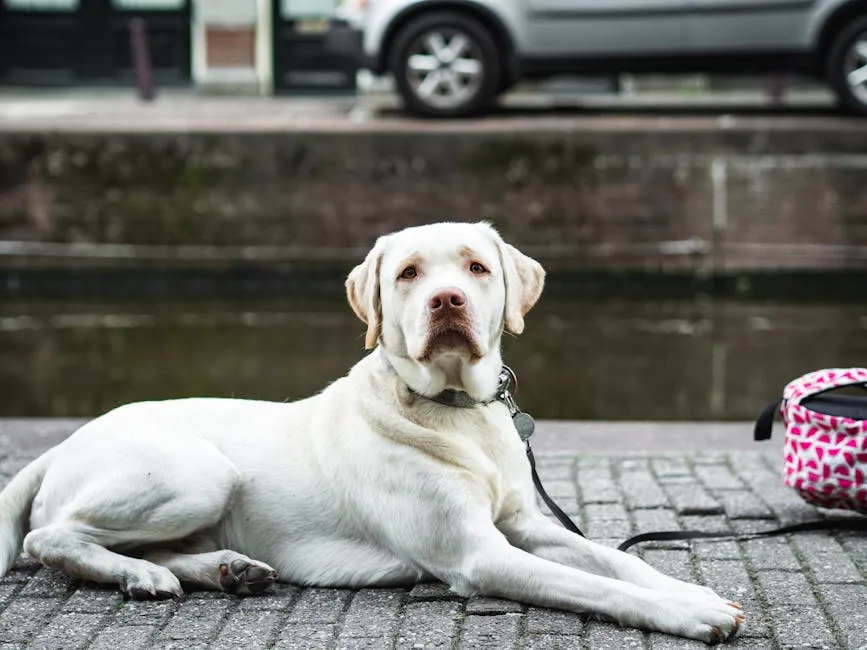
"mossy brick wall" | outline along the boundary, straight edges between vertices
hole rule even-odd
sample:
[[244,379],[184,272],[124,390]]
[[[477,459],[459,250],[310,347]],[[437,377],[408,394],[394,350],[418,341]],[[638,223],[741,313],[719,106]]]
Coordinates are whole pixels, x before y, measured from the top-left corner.
[[343,249],[368,246],[377,235],[406,226],[442,220],[491,220],[511,241],[533,250],[551,265],[569,268],[633,268],[651,270],[739,270],[760,268],[867,269],[867,129],[850,128],[816,131],[774,130],[541,131],[509,134],[483,131],[226,134],[0,134],[0,239],[151,244],[278,245]]

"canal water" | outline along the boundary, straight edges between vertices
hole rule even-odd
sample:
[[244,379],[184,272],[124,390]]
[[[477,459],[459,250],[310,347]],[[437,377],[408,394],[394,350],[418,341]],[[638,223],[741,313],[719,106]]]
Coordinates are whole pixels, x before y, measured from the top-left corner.
[[[519,374],[521,407],[540,418],[615,420],[751,420],[792,379],[812,369],[841,365],[867,365],[867,303],[752,302],[729,300],[605,300],[544,298],[528,316],[524,335],[504,338],[505,359]],[[363,354],[364,328],[341,297],[320,300],[214,301],[5,301],[0,314],[0,417],[48,416],[91,417],[127,401],[203,395],[291,401],[312,394],[346,372]]]

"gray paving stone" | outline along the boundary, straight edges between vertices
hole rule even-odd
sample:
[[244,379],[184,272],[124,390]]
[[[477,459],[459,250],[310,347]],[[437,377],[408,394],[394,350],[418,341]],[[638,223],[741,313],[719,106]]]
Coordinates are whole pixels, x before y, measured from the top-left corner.
[[451,591],[447,584],[436,582],[422,583],[413,586],[409,593],[410,599],[423,601],[421,600],[461,599],[458,595]]
[[580,616],[575,613],[558,610],[530,607],[525,615],[524,624],[526,632],[530,634],[567,636],[572,635],[579,635],[583,629],[583,622]]
[[654,473],[658,479],[664,479],[672,477],[692,476],[692,470],[683,456],[662,456],[653,458],[650,461],[651,466]]
[[177,603],[170,601],[126,601],[118,604],[115,612],[114,625],[145,625],[162,624],[178,607]]
[[773,518],[773,512],[755,493],[743,490],[724,492],[719,497],[726,515],[731,519],[769,519]]
[[741,604],[747,618],[746,625],[740,636],[745,637],[752,637],[769,638],[770,634],[762,616],[762,605],[757,596],[753,583],[743,562],[732,560],[699,560],[699,570],[703,584],[709,587],[722,597]]
[[352,591],[317,588],[308,588],[303,591],[289,613],[287,623],[307,623],[313,621],[325,623],[335,623],[339,620],[347,606],[352,595]]
[[744,482],[738,477],[724,464],[713,465],[707,464],[696,467],[694,471],[695,475],[704,486],[713,492],[719,491],[740,490],[744,490]]
[[457,618],[460,611],[460,604],[449,601],[437,602],[413,602],[406,605],[404,617],[398,633],[396,646],[398,650],[423,650],[437,648],[446,648],[451,649],[457,636],[458,626]]
[[235,610],[229,616],[216,638],[211,644],[212,650],[234,650],[243,648],[245,650],[256,650],[268,648],[276,638],[279,625],[285,617],[285,613],[278,611],[248,610],[244,611]]
[[688,483],[668,484],[663,487],[674,506],[675,510],[682,515],[703,515],[718,514],[724,512],[721,503],[710,495],[699,483],[692,481]]
[[558,502],[562,501],[577,500],[577,489],[575,483],[571,480],[559,480],[555,481],[545,481],[544,488],[551,498]]
[[676,637],[668,634],[653,632],[648,634],[647,638],[649,645],[652,650],[706,650],[708,646],[703,642],[690,639]]
[[496,614],[517,613],[523,612],[523,606],[519,603],[506,599],[483,597],[473,597],[467,601],[465,609],[467,614],[490,615]]
[[845,647],[859,650],[867,648],[867,586],[863,582],[859,584],[828,584],[821,587],[820,599],[831,617],[833,626],[836,627],[845,643]]
[[276,610],[285,611],[292,607],[300,595],[301,589],[291,585],[283,584],[279,584],[274,586],[266,592],[252,596],[243,597],[238,605],[238,609],[242,611],[255,611],[266,610],[271,611]]
[[592,469],[585,469],[577,473],[578,494],[584,504],[617,503],[621,502],[621,494],[610,468]]
[[379,637],[339,637],[334,647],[337,650],[381,650],[392,647],[392,639]]
[[692,582],[696,581],[692,571],[690,556],[689,551],[671,550],[662,550],[646,549],[643,554],[643,559],[653,567],[668,576],[681,580]]
[[25,643],[14,643],[10,642],[8,643],[0,641],[0,650],[23,650],[27,647]]
[[458,646],[459,650],[505,650],[518,648],[519,625],[522,615],[516,614],[504,614],[502,615],[490,616],[468,615],[464,621]]
[[824,534],[799,534],[791,536],[791,543],[802,556],[818,582],[823,583],[857,583],[864,584],[864,578],[849,555],[834,537]]
[[338,644],[342,643],[351,637],[374,637],[383,638],[391,636],[396,628],[400,610],[408,595],[403,590],[365,589],[356,593],[350,603],[343,624]]
[[720,540],[696,540],[692,546],[692,551],[695,556],[700,559],[741,560],[742,558],[740,547],[737,542]]
[[37,573],[30,578],[21,592],[21,596],[58,597],[63,597],[67,595],[75,588],[72,579],[62,572],[42,567]]
[[616,624],[593,620],[587,624],[585,638],[589,650],[640,649],[648,647],[645,641],[645,635],[639,630],[621,627]]
[[0,616],[0,639],[9,642],[28,642],[45,626],[62,604],[62,600],[58,598],[17,597],[5,608]]
[[336,624],[322,621],[310,622],[290,623],[282,628],[278,638],[273,647],[277,650],[331,650],[335,641],[336,631]]
[[780,623],[775,625],[776,639],[781,650],[788,650],[814,648],[835,648],[839,647],[834,639],[819,606],[801,605],[771,606],[771,614],[774,620]]
[[627,507],[634,508],[658,508],[671,507],[671,501],[649,472],[637,472],[621,476],[620,484],[624,494]]
[[158,632],[158,627],[154,625],[125,625],[121,626],[111,625],[100,632],[87,650],[144,650],[150,647],[152,640]]
[[212,601],[207,603],[195,602],[183,602],[176,611],[160,634],[160,641],[193,639],[199,641],[209,641],[216,636],[222,624],[229,606],[229,601]]
[[558,460],[554,462],[544,462],[544,457],[541,456],[537,458],[537,470],[542,481],[567,480],[573,480],[575,475],[575,463],[570,460]]
[[4,584],[0,583],[0,612],[5,607],[6,603],[10,601],[18,589],[18,585],[13,583],[8,584]]
[[817,605],[812,589],[803,574],[783,571],[758,571],[757,575],[764,594],[771,607],[781,607],[793,605],[802,605],[806,606]]
[[580,650],[583,646],[582,636],[572,635],[544,634],[530,634],[525,637],[523,647],[526,650]]
[[78,613],[75,612],[57,615],[50,622],[35,638],[29,647],[35,650],[76,650],[88,646],[91,640],[96,634],[98,629],[106,618],[106,614]]
[[0,580],[0,584],[18,584],[26,582],[32,578],[32,576],[42,567],[39,563],[29,558],[24,557],[18,559],[11,570]]
[[123,597],[119,590],[112,588],[96,588],[82,587],[75,591],[64,603],[63,612],[104,613],[116,611],[123,601]]
[[742,543],[744,551],[754,566],[763,569],[776,569],[792,571],[801,571],[801,565],[792,551],[785,537],[774,538],[754,539]]

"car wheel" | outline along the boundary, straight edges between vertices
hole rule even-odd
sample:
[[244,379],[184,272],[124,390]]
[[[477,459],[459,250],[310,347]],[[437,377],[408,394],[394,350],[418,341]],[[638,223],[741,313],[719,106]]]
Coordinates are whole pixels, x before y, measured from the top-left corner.
[[867,17],[861,17],[839,33],[832,44],[828,61],[829,80],[843,107],[852,112],[867,116]]
[[395,39],[391,55],[390,66],[398,90],[408,111],[413,114],[430,117],[457,117],[475,115],[483,112],[495,95],[501,77],[497,47],[489,31],[474,18],[458,13],[443,12],[424,15],[412,20],[400,30]]

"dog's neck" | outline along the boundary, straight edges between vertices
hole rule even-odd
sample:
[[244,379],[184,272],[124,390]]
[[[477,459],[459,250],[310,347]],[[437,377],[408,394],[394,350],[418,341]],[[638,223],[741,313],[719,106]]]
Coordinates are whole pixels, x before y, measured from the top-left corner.
[[454,400],[450,405],[457,406],[468,406],[492,400],[497,391],[502,363],[502,359],[498,348],[473,364],[456,355],[444,355],[432,363],[422,364],[414,360],[393,354],[380,345],[379,349],[384,363],[394,371],[412,392],[442,403]]

